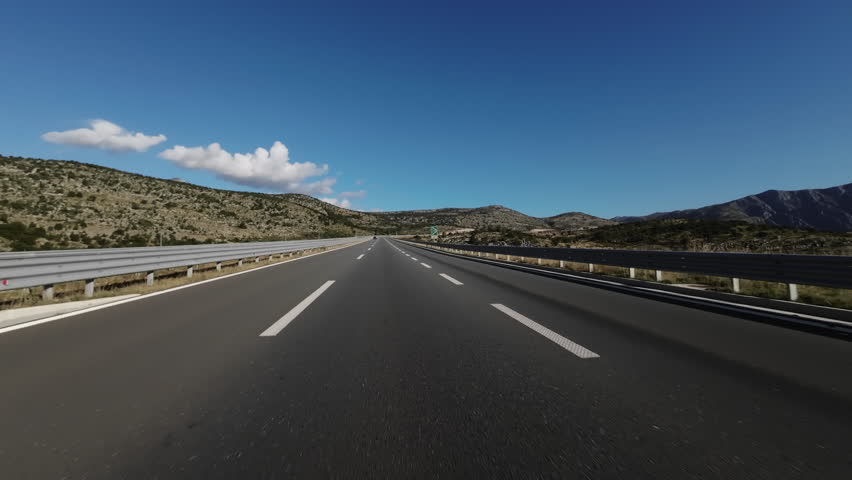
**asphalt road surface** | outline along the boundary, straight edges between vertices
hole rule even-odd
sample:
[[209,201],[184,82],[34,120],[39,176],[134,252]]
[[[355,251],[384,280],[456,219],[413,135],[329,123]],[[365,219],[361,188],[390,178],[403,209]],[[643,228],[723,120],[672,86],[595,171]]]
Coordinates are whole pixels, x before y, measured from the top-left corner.
[[821,336],[452,257],[385,238],[0,335],[0,478],[585,478],[852,479],[852,342]]

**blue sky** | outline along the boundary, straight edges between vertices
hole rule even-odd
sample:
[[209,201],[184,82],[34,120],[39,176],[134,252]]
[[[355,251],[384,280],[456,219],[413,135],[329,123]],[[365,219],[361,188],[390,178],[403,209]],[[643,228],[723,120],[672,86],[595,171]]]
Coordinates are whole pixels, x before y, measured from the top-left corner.
[[[0,18],[0,154],[83,161],[164,178],[178,177],[217,188],[269,191],[302,190],[362,209],[393,210],[500,204],[540,217],[576,210],[606,217],[696,207],[766,190],[827,187],[852,181],[852,2],[680,2],[268,2],[133,3],[18,2],[4,6]],[[45,142],[42,134],[89,127],[98,118],[150,137],[168,137],[143,151],[114,152],[116,142],[74,146],[67,135]],[[231,154],[269,150],[279,140],[290,153],[238,159]],[[119,134],[118,149],[141,148],[139,144]],[[229,154],[213,153],[206,147],[215,142]]]

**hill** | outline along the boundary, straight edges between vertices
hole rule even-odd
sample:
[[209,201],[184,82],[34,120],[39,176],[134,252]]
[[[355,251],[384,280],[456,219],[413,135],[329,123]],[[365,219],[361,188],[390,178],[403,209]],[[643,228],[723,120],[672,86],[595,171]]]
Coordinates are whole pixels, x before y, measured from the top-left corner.
[[[0,250],[15,250],[165,245],[212,242],[239,242],[358,235],[424,233],[430,225],[439,225],[442,231],[469,228],[498,228],[522,231],[555,227],[549,219],[535,218],[502,206],[373,213],[347,210],[301,194],[271,194],[230,191],[197,186],[178,179],[160,179],[78,162],[0,156]],[[561,230],[581,228],[590,223],[609,221],[572,213],[556,222]]]
[[852,233],[846,233],[772,226],[738,221],[724,221],[693,219],[663,219],[610,225],[584,231],[531,233],[500,229],[477,230],[472,232],[448,233],[440,238],[441,242],[458,243],[587,248],[604,248],[646,250],[675,250],[680,251],[845,255],[852,255]]
[[293,194],[278,195],[220,190],[202,187],[179,181],[153,178],[98,166],[69,161],[53,161],[0,156],[0,249],[74,248],[163,245],[212,242],[234,242],[363,235],[388,229],[385,221],[370,214],[343,209],[305,195]]
[[528,230],[538,228],[548,228],[547,222],[539,218],[528,216],[520,212],[499,205],[493,205],[477,208],[446,208],[430,210],[424,210],[385,212],[379,215],[390,223],[423,229],[431,225],[438,225],[446,228],[453,227],[480,229],[491,226],[516,230]]
[[[848,253],[849,236],[813,231],[803,227],[843,229],[849,220],[851,184],[830,189],[789,192],[773,191],[706,208],[656,214],[646,217],[623,217],[631,223],[621,224],[575,211],[541,219],[498,205],[475,208],[460,208],[372,213],[344,209],[305,195],[238,192],[197,186],[178,179],[160,179],[77,162],[0,156],[0,250],[18,250],[163,245],[215,242],[237,242],[380,234],[426,234],[430,225],[439,225],[447,240],[492,243],[531,244],[615,248],[658,248],[709,251],[756,251],[798,253]],[[774,223],[790,223],[799,228],[773,229]],[[673,220],[681,214],[687,220]]]
[[585,230],[592,229],[603,226],[616,224],[617,222],[610,220],[597,217],[580,212],[569,212],[543,219],[551,228],[562,230]]
[[852,231],[852,183],[829,188],[798,190],[792,191],[770,190],[728,202],[695,209],[655,213],[650,215],[637,217],[617,217],[612,220],[619,222],[631,222],[674,218],[741,221],[758,224],[836,231]]

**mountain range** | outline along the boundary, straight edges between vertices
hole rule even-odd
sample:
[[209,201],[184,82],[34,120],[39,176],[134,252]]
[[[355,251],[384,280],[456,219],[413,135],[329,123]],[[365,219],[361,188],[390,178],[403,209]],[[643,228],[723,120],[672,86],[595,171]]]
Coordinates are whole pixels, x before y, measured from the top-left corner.
[[338,207],[306,195],[296,194],[271,194],[222,190],[194,185],[178,179],[165,180],[77,162],[0,156],[0,250],[22,250],[42,248],[75,248],[272,240],[374,234],[424,234],[432,224],[444,231],[465,229],[555,234],[591,230],[620,223],[675,218],[746,221],[750,223],[841,231],[852,231],[852,184],[818,190],[770,191],[721,204],[697,209],[658,213],[643,217],[600,218],[580,212],[569,212],[550,217],[533,217],[503,206],[383,212],[359,212]]
[[770,190],[727,202],[695,209],[660,212],[645,216],[635,217],[618,217],[611,219],[619,223],[676,218],[691,219],[742,221],[766,225],[834,231],[852,231],[852,183],[828,188],[789,191],[779,190]]

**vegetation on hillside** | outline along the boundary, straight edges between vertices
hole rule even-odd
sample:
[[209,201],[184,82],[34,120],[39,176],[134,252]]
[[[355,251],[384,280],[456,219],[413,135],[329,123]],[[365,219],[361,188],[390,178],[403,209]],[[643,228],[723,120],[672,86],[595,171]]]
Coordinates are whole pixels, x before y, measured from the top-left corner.
[[[29,250],[63,248],[89,248],[278,240],[358,235],[426,233],[431,225],[439,225],[443,231],[497,225],[502,228],[519,231],[551,227],[546,221],[500,206],[377,213],[347,210],[301,194],[269,194],[212,189],[178,181],[153,178],[83,163],[0,156],[0,250]],[[567,217],[559,216],[561,229],[572,229],[571,217],[584,226],[595,222],[596,217],[572,213]]]
[[27,250],[61,248],[89,248],[277,240],[391,233],[396,233],[398,229],[370,214],[343,209],[304,195],[290,194],[280,195],[219,190],[176,181],[152,178],[97,166],[67,161],[52,161],[0,156],[0,250]]
[[0,250],[30,250],[64,248],[92,248],[281,240],[380,234],[427,234],[430,225],[439,225],[442,241],[462,243],[528,245],[575,247],[773,253],[852,254],[852,234],[777,227],[743,222],[671,219],[619,224],[577,212],[541,219],[500,206],[375,213],[360,212],[337,207],[306,195],[241,192],[213,189],[172,180],[158,179],[82,163],[0,156]]
[[493,244],[524,246],[543,246],[585,248],[605,248],[723,252],[852,255],[852,233],[829,232],[754,224],[743,222],[675,219],[667,219],[605,226],[590,230],[574,232],[532,234],[493,227],[463,233],[442,235],[439,241],[452,243]]

